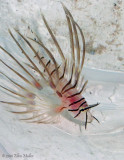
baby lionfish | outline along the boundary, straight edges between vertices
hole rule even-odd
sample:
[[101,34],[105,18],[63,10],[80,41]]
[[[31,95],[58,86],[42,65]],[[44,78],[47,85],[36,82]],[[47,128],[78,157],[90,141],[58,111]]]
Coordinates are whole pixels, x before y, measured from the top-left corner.
[[[92,122],[93,118],[99,122],[90,112],[90,108],[97,106],[98,104],[89,105],[85,99],[82,95],[88,81],[83,82],[82,72],[85,56],[85,41],[84,36],[80,27],[74,20],[71,14],[67,8],[62,4],[65,13],[69,31],[70,43],[70,48],[71,52],[70,54],[71,58],[66,58],[55,36],[49,26],[47,21],[43,15],[42,16],[44,23],[61,58],[61,64],[58,63],[57,60],[51,50],[48,49],[39,37],[39,36],[35,34],[36,39],[27,37],[26,39],[19,31],[15,29],[15,31],[21,39],[23,41],[23,46],[25,45],[29,48],[31,53],[26,52],[24,48],[21,43],[17,40],[10,30],[9,31],[12,38],[22,53],[21,52],[22,56],[19,60],[18,55],[12,54],[1,46],[0,48],[9,58],[8,62],[10,59],[16,64],[16,69],[12,62],[9,66],[4,60],[0,59],[1,63],[6,69],[0,73],[7,81],[11,82],[9,87],[2,85],[0,85],[5,94],[6,93],[17,101],[8,101],[4,100],[0,101],[2,103],[9,105],[14,108],[14,110],[11,109],[10,112],[22,115],[24,117],[20,119],[28,122],[45,123],[56,123],[59,119],[63,112],[66,112],[73,117],[72,118],[76,119],[80,116],[85,116],[85,129],[88,122]],[[36,45],[42,48],[39,52],[36,49]],[[42,49],[45,53],[47,58],[41,53]],[[79,44],[79,34],[82,40]],[[27,60],[23,63],[22,57]],[[81,51],[81,43],[83,44],[83,48]],[[6,70],[9,70],[9,72],[5,73]],[[56,96],[56,99],[52,98]],[[15,108],[19,110],[15,111]],[[45,89],[47,90],[45,93]]]

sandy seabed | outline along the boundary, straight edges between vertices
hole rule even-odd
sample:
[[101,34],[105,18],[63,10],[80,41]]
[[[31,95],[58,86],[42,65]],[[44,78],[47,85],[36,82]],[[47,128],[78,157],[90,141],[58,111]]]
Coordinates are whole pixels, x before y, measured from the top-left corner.
[[[92,110],[93,115],[100,121],[100,124],[95,121],[88,125],[87,130],[85,130],[83,125],[74,124],[74,123],[61,117],[59,123],[54,125],[36,124],[25,123],[18,120],[18,116],[12,114],[7,112],[4,105],[0,104],[0,160],[63,160],[107,160],[120,160],[124,159],[124,68],[123,39],[124,35],[122,31],[124,18],[123,1],[117,1],[113,0],[105,1],[90,0],[82,2],[81,0],[66,0],[62,2],[71,10],[74,17],[79,23],[84,31],[86,39],[87,52],[84,70],[85,79],[90,80],[84,94],[89,104],[100,102],[100,105]],[[26,36],[28,26],[33,26],[34,30],[39,26],[39,31],[43,32],[43,37],[46,41],[46,32],[44,32],[42,22],[40,25],[40,8],[45,15],[56,33],[60,35],[60,42],[64,47],[68,45],[67,37],[68,37],[64,14],[60,3],[54,0],[34,0],[30,1],[18,0],[1,0],[0,21],[0,44],[6,44],[10,49],[14,50],[11,45],[11,41],[8,34],[7,28],[18,27]],[[4,94],[0,91],[0,100],[3,99]],[[1,79],[0,83],[2,83]]]

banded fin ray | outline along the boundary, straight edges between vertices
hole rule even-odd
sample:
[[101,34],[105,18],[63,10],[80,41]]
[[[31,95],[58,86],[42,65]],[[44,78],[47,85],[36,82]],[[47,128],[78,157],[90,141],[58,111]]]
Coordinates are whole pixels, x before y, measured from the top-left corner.
[[[5,62],[1,58],[0,61],[20,78],[25,82],[24,87],[21,83],[14,81],[7,75],[0,71],[0,73],[8,79],[12,84],[18,88],[17,93],[14,89],[10,89],[1,85],[0,87],[16,96],[21,97],[19,102],[14,101],[8,102],[4,100],[0,100],[0,102],[12,106],[17,106],[18,109],[24,106],[24,110],[12,110],[11,112],[16,114],[25,115],[20,119],[26,121],[30,123],[53,123],[60,119],[58,118],[62,115],[64,109],[69,115],[68,111],[72,111],[74,115],[73,119],[77,118],[80,113],[83,112],[86,114],[86,118],[85,127],[86,128],[88,122],[92,120],[93,117],[89,109],[98,105],[89,105],[85,99],[82,94],[88,82],[84,80],[82,73],[84,63],[85,55],[85,41],[83,33],[79,25],[75,21],[72,15],[68,9],[62,4],[64,12],[66,16],[67,23],[69,34],[70,47],[71,53],[70,52],[71,59],[67,58],[63,51],[64,50],[59,44],[44,15],[41,15],[46,28],[49,33],[52,40],[56,48],[61,59],[61,64],[58,63],[59,60],[54,55],[49,47],[43,43],[37,34],[35,39],[30,38],[30,36],[25,37],[18,29],[14,29],[16,33],[25,45],[23,46],[15,37],[13,33],[9,30],[10,35],[13,40],[16,44],[24,56],[27,61],[22,64],[20,60],[15,57],[5,49],[1,45],[0,47],[6,54],[14,60],[25,74],[20,71],[16,71],[16,69],[12,67]],[[36,45],[42,49],[37,51]],[[83,44],[83,52],[80,50]],[[30,89],[26,86],[29,84],[30,85]],[[25,50],[28,48],[31,52]],[[31,113],[31,117],[27,116]],[[81,37],[81,43],[79,42]],[[45,55],[43,54],[45,50]],[[26,78],[25,73],[27,76]]]

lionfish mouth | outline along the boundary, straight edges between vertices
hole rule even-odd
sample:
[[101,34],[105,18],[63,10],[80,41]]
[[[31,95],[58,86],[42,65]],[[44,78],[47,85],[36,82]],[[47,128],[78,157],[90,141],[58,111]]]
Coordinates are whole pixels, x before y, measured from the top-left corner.
[[[74,119],[82,112],[86,111],[86,119],[85,128],[86,128],[88,117],[87,113],[88,113],[90,109],[100,104],[88,105],[85,99],[82,94],[86,86],[88,81],[84,82],[84,78],[81,73],[83,68],[85,56],[85,41],[83,33],[79,25],[75,21],[73,17],[67,8],[62,4],[65,13],[68,26],[70,40],[71,58],[65,57],[65,56],[60,46],[47,21],[43,14],[42,17],[45,25],[56,47],[61,58],[61,64],[57,63],[57,59],[50,49],[45,46],[39,35],[34,33],[35,39],[28,37],[24,37],[19,31],[15,29],[15,31],[22,40],[27,46],[30,50],[33,55],[25,51],[24,47],[14,36],[10,30],[9,31],[11,37],[14,41],[22,53],[22,56],[26,59],[26,63],[22,62],[22,60],[18,58],[1,46],[0,48],[5,54],[11,58],[17,67],[19,67],[19,70],[15,69],[15,67],[9,64],[9,59],[7,63],[0,59],[0,61],[11,73],[0,72],[1,75],[14,85],[11,89],[1,85],[0,86],[9,95],[18,101],[7,101],[1,100],[0,102],[9,105],[14,106],[14,109],[17,108],[22,111],[10,111],[13,113],[20,114],[26,117],[22,119],[29,122],[42,123],[56,123],[60,115],[63,110],[71,111],[75,114]],[[44,88],[47,87],[51,88],[55,94],[56,100],[50,97],[49,93],[44,94]],[[39,51],[34,47],[33,43],[37,45],[43,49],[47,58]],[[81,38],[81,43],[79,40],[79,35]],[[31,116],[27,117],[28,114],[31,114]],[[93,115],[92,117],[98,121]]]

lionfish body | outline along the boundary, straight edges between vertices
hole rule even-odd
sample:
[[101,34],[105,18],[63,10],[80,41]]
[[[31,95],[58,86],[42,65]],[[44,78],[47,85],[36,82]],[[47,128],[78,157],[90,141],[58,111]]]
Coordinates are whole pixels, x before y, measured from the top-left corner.
[[[0,72],[3,76],[9,80],[16,88],[16,90],[5,87],[0,85],[2,89],[3,89],[14,97],[18,100],[17,102],[1,101],[0,102],[16,107],[19,109],[21,108],[21,111],[10,111],[17,114],[25,115],[27,117],[22,120],[27,120],[28,122],[47,123],[56,123],[59,117],[63,111],[65,111],[73,113],[75,119],[82,112],[86,114],[86,121],[85,126],[86,128],[87,122],[91,122],[94,117],[97,120],[90,112],[90,108],[97,106],[99,104],[92,105],[88,105],[88,104],[82,94],[88,81],[84,83],[83,79],[84,79],[81,73],[83,67],[85,55],[85,42],[84,37],[82,31],[79,26],[74,20],[71,14],[66,7],[62,3],[65,12],[69,30],[70,40],[71,55],[71,59],[67,59],[64,54],[48,24],[44,16],[42,16],[46,27],[60,55],[62,63],[58,64],[57,60],[52,53],[44,44],[36,34],[35,40],[31,38],[26,38],[17,30],[15,30],[29,48],[33,52],[34,56],[32,57],[25,51],[21,45],[16,39],[10,30],[8,31],[13,39],[25,57],[28,63],[22,63],[15,57],[1,46],[0,45],[0,49],[4,51],[5,54],[15,61],[17,65],[21,68],[22,72],[17,71],[15,68],[10,66],[1,59],[1,63],[6,67],[18,77],[19,77],[24,85],[20,84],[19,82],[14,80],[4,73]],[[37,45],[43,48],[49,58],[49,60],[39,52],[35,48],[32,43]],[[83,53],[81,56],[81,47],[79,41],[78,34],[80,34],[82,40],[83,48]],[[47,87],[51,88],[53,92],[49,94],[49,92],[45,94],[44,88],[48,88]],[[55,99],[50,95],[54,95],[58,99]],[[31,114],[31,116],[27,116],[27,114]],[[34,62],[34,58],[36,62],[38,63]]]

